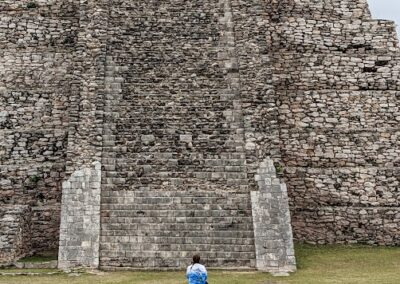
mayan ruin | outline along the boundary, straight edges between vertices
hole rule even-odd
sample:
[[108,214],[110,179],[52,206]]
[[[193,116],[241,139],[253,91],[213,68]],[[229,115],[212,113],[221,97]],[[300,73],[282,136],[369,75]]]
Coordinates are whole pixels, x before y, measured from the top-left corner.
[[0,263],[9,263],[27,255],[50,250],[58,250],[58,268],[65,269],[82,266],[107,270],[151,268],[176,269],[185,267],[195,251],[200,253],[210,268],[252,268],[268,272],[291,272],[297,270],[293,241],[315,244],[339,244],[400,245],[400,61],[398,39],[394,21],[373,19],[366,0],[109,0],[1,0],[0,5]]

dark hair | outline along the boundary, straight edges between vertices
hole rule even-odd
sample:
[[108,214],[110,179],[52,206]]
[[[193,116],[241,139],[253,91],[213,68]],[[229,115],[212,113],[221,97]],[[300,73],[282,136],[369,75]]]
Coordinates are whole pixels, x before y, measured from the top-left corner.
[[200,261],[200,255],[197,254],[193,256],[193,263],[199,263]]

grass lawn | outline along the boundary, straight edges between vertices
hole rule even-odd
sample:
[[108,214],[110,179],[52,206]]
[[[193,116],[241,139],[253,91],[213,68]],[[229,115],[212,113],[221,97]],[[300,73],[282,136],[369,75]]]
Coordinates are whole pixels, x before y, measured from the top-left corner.
[[[209,271],[209,284],[292,284],[296,283],[313,284],[396,284],[400,284],[400,248],[371,247],[357,246],[323,246],[319,247],[306,245],[295,246],[298,264],[298,271],[289,277],[273,277],[268,274],[256,272],[214,271]],[[0,284],[23,284],[27,283],[34,284],[88,284],[92,283],[97,284],[185,284],[184,271],[179,272],[106,272],[101,275],[91,275],[75,276],[61,275],[39,276],[0,276]]]

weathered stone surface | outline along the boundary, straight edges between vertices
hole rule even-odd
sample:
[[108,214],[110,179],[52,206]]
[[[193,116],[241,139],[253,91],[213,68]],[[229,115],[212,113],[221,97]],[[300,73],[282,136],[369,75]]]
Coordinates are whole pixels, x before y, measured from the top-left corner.
[[16,259],[23,257],[30,253],[31,247],[29,232],[31,218],[29,208],[29,206],[19,205],[15,205],[13,206],[2,206],[0,209],[0,259],[2,264],[10,264]]
[[[75,30],[78,26],[78,6],[75,1],[44,1],[0,1],[0,47],[1,51],[0,68],[0,206],[6,208],[22,205],[28,205],[29,225],[26,230],[29,253],[57,249],[58,245],[60,214],[61,184],[66,175],[65,166],[69,120],[69,107],[71,99],[69,89],[72,71],[72,43],[76,38]],[[29,3],[37,3],[36,7],[29,8]]]
[[[57,245],[63,181],[74,180],[65,188],[63,213],[62,253],[65,266],[80,265],[96,266],[99,261],[107,268],[130,267],[181,267],[186,265],[193,251],[201,251],[209,266],[256,266],[256,241],[252,221],[251,192],[264,191],[255,178],[264,160],[269,156],[276,163],[277,175],[287,185],[295,239],[316,243],[355,242],[388,245],[399,245],[399,126],[400,119],[398,42],[393,21],[372,20],[366,0],[254,0],[142,1],[114,0],[111,6],[109,1],[79,0],[0,1],[0,204],[6,208],[27,204],[30,218],[30,252],[52,249]],[[77,233],[88,221],[88,217],[96,219],[85,236]],[[91,210],[83,210],[89,196],[98,202]],[[101,173],[101,182],[86,183],[85,177],[94,176],[98,179]],[[84,255],[75,254],[81,244],[88,245]],[[287,218],[281,218],[282,232],[287,232]],[[259,192],[258,199],[260,204],[269,200]],[[285,197],[277,194],[275,199],[284,204]],[[77,172],[91,168],[79,178]],[[93,163],[103,168],[94,170]]]
[[256,255],[256,266],[259,270],[278,274],[292,272],[296,271],[296,265],[291,224],[290,219],[290,213],[286,185],[277,178],[274,164],[272,160],[268,158],[261,163],[255,178],[258,184],[259,190],[251,192],[252,210]]
[[208,191],[196,189],[181,191],[174,191],[168,190],[158,191],[144,188],[136,191],[111,191],[103,195],[103,208],[100,258],[103,268],[110,269],[125,267],[155,268],[160,267],[181,268],[186,266],[194,252],[199,251],[208,265],[214,267],[254,267],[255,254],[249,193],[241,193],[233,194],[222,190],[218,191]]
[[101,181],[101,163],[95,162],[91,167],[81,169],[74,172],[67,181],[63,182],[63,190],[61,210],[60,239],[58,262],[58,268],[63,269],[82,266],[95,268],[99,266],[99,250],[100,228],[100,199],[101,193],[100,189]]

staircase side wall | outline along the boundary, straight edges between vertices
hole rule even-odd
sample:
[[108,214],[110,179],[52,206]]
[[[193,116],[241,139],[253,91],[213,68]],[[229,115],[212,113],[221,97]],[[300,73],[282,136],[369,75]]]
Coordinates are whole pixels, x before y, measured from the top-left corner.
[[288,198],[286,185],[277,178],[275,166],[272,160],[267,157],[260,165],[256,179],[259,187],[259,191],[253,191],[251,194],[255,239],[256,255],[256,266],[258,270],[274,273],[281,273],[294,272],[296,269],[296,263],[295,256]]

